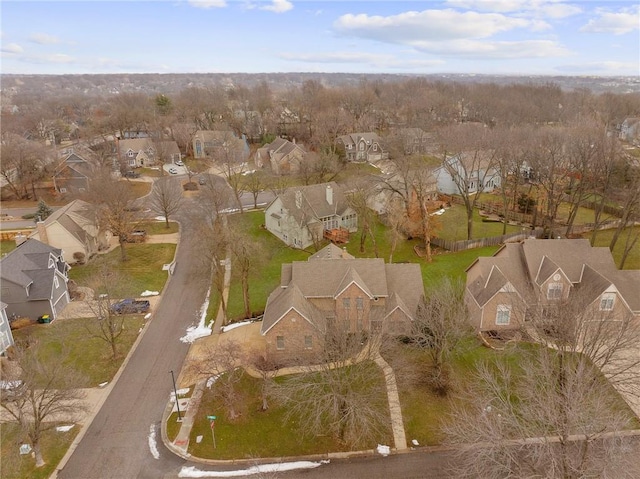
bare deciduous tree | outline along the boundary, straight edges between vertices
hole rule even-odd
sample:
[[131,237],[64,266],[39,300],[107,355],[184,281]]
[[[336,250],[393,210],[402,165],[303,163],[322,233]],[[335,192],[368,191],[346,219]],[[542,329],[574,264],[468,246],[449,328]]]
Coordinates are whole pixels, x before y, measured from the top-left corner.
[[432,389],[442,395],[446,395],[450,388],[450,363],[453,353],[458,350],[463,340],[471,336],[472,332],[468,318],[467,308],[463,300],[464,287],[462,283],[445,280],[438,285],[433,287],[426,295],[423,301],[419,304],[411,335],[413,342],[428,351],[431,362],[430,380]]
[[89,195],[89,200],[95,207],[99,222],[103,227],[111,232],[114,236],[118,235],[122,262],[127,260],[126,246],[127,238],[135,228],[138,220],[138,215],[134,204],[135,196],[127,181],[121,181],[113,177],[109,169],[104,169],[99,171],[94,179]]
[[123,284],[122,279],[116,270],[109,266],[108,262],[102,257],[99,261],[97,273],[89,285],[94,291],[96,295],[95,300],[85,302],[93,313],[93,318],[86,321],[84,325],[89,334],[105,342],[109,345],[112,354],[111,359],[116,359],[118,355],[118,347],[120,336],[124,333],[125,324],[124,315],[116,314],[112,309],[114,304],[122,297],[121,293]]
[[240,367],[243,361],[243,350],[237,342],[231,340],[229,341],[220,342],[215,347],[211,347],[204,356],[204,360],[198,362],[192,366],[198,376],[211,378],[211,387],[215,396],[221,400],[227,410],[227,418],[232,422],[240,417],[242,409],[242,398],[237,386],[243,375],[245,370]]
[[460,446],[458,477],[537,477],[560,478],[609,477],[636,477],[638,469],[628,469],[632,464],[625,461],[630,455],[625,453],[628,443],[620,433],[631,425],[633,414],[623,406],[614,387],[625,394],[639,395],[640,358],[637,354],[639,326],[632,316],[618,309],[603,311],[598,300],[593,303],[593,294],[586,289],[575,291],[569,299],[541,308],[531,316],[526,330],[539,341],[537,345],[520,349],[521,359],[516,363],[503,358],[495,363],[480,365],[461,401],[456,403],[446,430],[450,441]]
[[168,230],[169,227],[169,218],[178,212],[182,204],[182,190],[178,182],[171,178],[165,177],[157,180],[154,184],[149,198],[151,210],[157,214],[164,217],[165,225]]
[[78,422],[80,416],[86,409],[83,399],[85,395],[79,388],[83,387],[85,381],[77,373],[68,367],[62,357],[48,358],[41,358],[35,345],[26,346],[18,344],[15,347],[15,367],[13,372],[5,376],[8,386],[1,391],[0,405],[21,428],[28,437],[35,455],[36,468],[45,465],[41,444],[42,435],[46,431],[55,427],[57,421]]
[[346,361],[325,362],[328,358],[324,357],[319,367],[309,367],[305,373],[288,376],[275,387],[274,393],[278,401],[287,407],[287,415],[289,419],[295,418],[300,433],[306,436],[324,435],[329,434],[352,447],[361,447],[381,440],[389,420],[386,392],[382,373],[372,361],[366,361],[351,365]]

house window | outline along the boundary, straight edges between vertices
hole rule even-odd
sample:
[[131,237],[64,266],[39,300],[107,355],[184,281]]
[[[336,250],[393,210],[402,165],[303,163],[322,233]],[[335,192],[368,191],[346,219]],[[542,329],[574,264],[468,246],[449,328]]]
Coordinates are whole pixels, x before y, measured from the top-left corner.
[[131,158],[132,157],[134,157],[134,152],[132,151],[128,151],[127,154],[127,156]]
[[54,287],[57,289],[59,287],[59,283],[58,278],[54,276],[53,281],[54,279]]
[[547,291],[547,299],[562,299],[563,284],[561,283],[549,283]]
[[343,308],[345,309],[349,309],[350,307],[350,298],[343,298]]
[[305,343],[305,348],[308,349],[312,349],[313,345],[312,336],[310,335],[305,335],[305,339],[304,337]]
[[359,147],[360,151],[364,151],[365,147],[364,143],[360,143]]
[[359,310],[363,310],[364,306],[363,298],[362,297],[358,297],[357,299],[356,297],[356,309]]
[[377,144],[374,144],[373,147],[373,151],[377,151]]
[[67,193],[67,188],[61,187],[60,189],[60,193]]
[[600,308],[598,308],[602,311],[609,311],[613,310],[614,305],[615,301],[615,294],[613,293],[606,293],[602,295],[600,303]]
[[352,144],[349,144],[348,147],[349,150],[351,150],[353,146]]
[[284,336],[277,336],[276,339],[276,346],[278,350],[284,350],[285,348],[285,343]]
[[497,309],[496,318],[496,325],[508,325],[510,322],[511,306],[507,305],[498,305]]

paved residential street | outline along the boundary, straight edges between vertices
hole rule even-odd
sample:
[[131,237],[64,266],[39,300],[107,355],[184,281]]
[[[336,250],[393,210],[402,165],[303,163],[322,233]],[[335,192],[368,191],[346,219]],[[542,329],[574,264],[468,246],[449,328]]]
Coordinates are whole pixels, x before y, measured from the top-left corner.
[[[184,461],[164,449],[159,438],[159,422],[169,397],[172,386],[170,371],[179,372],[189,346],[178,339],[184,335],[187,327],[198,321],[200,307],[203,303],[209,281],[195,281],[193,275],[195,258],[190,251],[195,241],[193,226],[185,216],[182,222],[182,240],[177,251],[175,271],[164,290],[154,316],[137,348],[103,406],[58,477],[83,479],[92,478],[158,478],[170,471],[176,471]],[[158,459],[154,458],[149,447],[149,436],[153,430],[157,436],[158,448]]]

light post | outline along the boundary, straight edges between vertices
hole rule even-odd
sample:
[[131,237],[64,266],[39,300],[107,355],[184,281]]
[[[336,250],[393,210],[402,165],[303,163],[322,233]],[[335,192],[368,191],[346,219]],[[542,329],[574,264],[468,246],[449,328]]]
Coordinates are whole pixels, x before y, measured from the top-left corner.
[[179,401],[177,392],[174,374],[173,370],[169,370],[172,377],[172,380],[176,404],[178,416],[178,422],[182,421],[181,420],[181,414],[179,405]]

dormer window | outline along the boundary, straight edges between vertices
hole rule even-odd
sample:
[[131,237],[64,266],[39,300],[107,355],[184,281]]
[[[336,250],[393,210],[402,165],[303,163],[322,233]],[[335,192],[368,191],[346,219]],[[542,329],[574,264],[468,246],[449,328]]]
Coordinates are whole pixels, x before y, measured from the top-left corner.
[[600,307],[598,308],[602,311],[612,311],[615,303],[615,294],[613,293],[604,293],[601,298],[600,303]]

